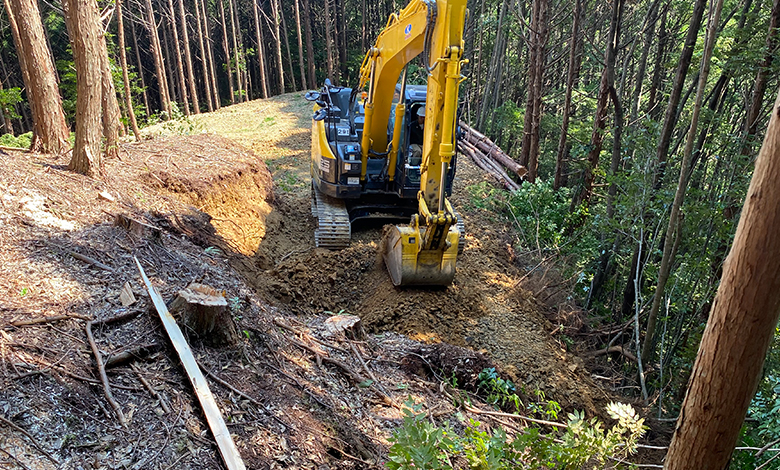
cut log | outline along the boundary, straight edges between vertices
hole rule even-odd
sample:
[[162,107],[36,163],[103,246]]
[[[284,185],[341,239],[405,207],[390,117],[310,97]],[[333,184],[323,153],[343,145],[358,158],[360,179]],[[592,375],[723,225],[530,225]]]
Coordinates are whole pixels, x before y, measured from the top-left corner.
[[519,185],[511,179],[507,173],[499,166],[495,162],[488,158],[474,146],[468,142],[464,141],[460,141],[458,144],[459,150],[469,156],[475,163],[478,166],[486,172],[493,176],[507,189],[511,191],[519,189]]
[[127,231],[140,238],[145,238],[155,240],[159,240],[161,237],[162,229],[158,227],[150,225],[138,220],[123,214],[116,214],[114,224],[116,226],[124,227]]
[[491,140],[483,134],[467,125],[464,121],[459,121],[459,124],[464,131],[466,140],[481,151],[488,157],[497,161],[522,178],[528,171],[526,168],[515,161],[504,152]]
[[336,335],[342,333],[354,340],[365,340],[365,334],[361,322],[360,317],[352,315],[333,315],[325,320],[325,325],[329,335]]
[[173,300],[169,308],[172,314],[179,317],[179,321],[190,332],[211,345],[218,346],[235,344],[239,338],[235,324],[227,307],[227,301],[222,293],[205,284],[191,283],[188,287],[178,292],[177,298]]

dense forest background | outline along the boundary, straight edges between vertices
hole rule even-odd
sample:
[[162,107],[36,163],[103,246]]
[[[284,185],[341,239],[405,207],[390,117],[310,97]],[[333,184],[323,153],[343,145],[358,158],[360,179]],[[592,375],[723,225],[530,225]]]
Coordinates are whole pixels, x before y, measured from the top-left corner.
[[[716,2],[669,0],[612,1],[572,0],[496,1],[472,0],[467,24],[465,81],[461,88],[461,117],[530,170],[519,191],[509,192],[487,184],[471,189],[474,202],[515,224],[519,256],[529,259],[529,269],[556,269],[583,309],[591,343],[605,359],[604,366],[623,375],[623,391],[647,403],[659,419],[676,418],[734,233],[779,82],[778,50],[779,0],[726,0],[715,16]],[[364,54],[391,14],[404,5],[396,0],[131,0],[121,5],[130,97],[124,87],[117,4],[111,1],[98,2],[124,128],[128,126],[128,102],[142,126],[215,109],[228,104],[321,86],[325,78],[346,86],[355,86]],[[29,146],[33,119],[8,12],[15,8],[6,0],[0,23],[0,106],[3,115],[1,144]],[[68,126],[75,128],[77,94],[76,69],[62,5],[56,0],[38,3]],[[764,374],[741,435],[745,445],[760,446],[780,438],[780,346],[774,344],[764,367]],[[423,65],[414,62],[410,69],[414,81],[425,83]],[[732,464],[751,468],[756,462],[747,454]],[[562,338],[571,343],[566,326],[562,324]]]

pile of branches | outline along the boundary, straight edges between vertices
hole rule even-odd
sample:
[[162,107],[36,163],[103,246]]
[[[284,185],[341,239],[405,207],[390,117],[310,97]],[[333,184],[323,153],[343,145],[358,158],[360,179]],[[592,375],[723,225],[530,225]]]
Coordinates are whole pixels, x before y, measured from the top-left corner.
[[[483,134],[469,126],[464,121],[459,121],[459,125],[464,132],[463,138],[458,140],[458,148],[460,152],[467,155],[483,170],[497,179],[507,189],[511,191],[517,190],[520,186],[518,182],[527,173],[527,169],[511,158],[493,142]],[[510,177],[509,172],[516,174],[516,178]]]

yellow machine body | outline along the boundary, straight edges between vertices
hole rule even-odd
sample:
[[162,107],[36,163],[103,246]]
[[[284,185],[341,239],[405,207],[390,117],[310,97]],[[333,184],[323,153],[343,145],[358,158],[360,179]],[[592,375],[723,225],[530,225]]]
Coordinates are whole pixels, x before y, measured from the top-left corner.
[[[449,165],[455,153],[455,132],[459,85],[463,79],[461,75],[464,24],[466,17],[466,0],[413,0],[403,9],[390,17],[387,27],[380,34],[375,46],[369,50],[361,68],[361,87],[368,85],[369,90],[365,108],[365,124],[362,141],[363,180],[369,152],[384,152],[388,150],[387,122],[391,111],[391,101],[399,75],[405,66],[415,57],[422,53],[428,73],[422,160],[420,171],[419,213],[414,216],[410,225],[390,227],[386,232],[384,258],[394,285],[450,285],[454,277],[460,234],[456,225],[456,216],[445,196],[446,177]],[[397,146],[397,130],[391,141]]]

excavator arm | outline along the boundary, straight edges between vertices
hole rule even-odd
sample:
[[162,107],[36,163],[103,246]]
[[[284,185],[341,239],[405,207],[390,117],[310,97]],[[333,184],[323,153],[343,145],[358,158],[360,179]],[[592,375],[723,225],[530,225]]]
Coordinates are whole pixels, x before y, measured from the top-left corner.
[[[445,196],[447,171],[455,152],[455,131],[459,84],[462,80],[461,74],[464,24],[466,17],[466,0],[413,0],[397,15],[392,15],[374,46],[368,52],[361,68],[361,88],[367,84],[369,88],[365,109],[365,121],[362,139],[362,169],[361,179],[365,179],[367,160],[371,154],[395,154],[397,150],[388,147],[387,125],[397,80],[404,68],[412,59],[421,54],[428,73],[420,187],[418,195],[419,213],[414,216],[410,225],[391,227],[386,235],[384,258],[395,285],[449,285],[453,280],[460,233],[456,227],[456,216]],[[403,100],[399,100],[396,123],[403,112]],[[398,127],[391,142],[397,144]]]

